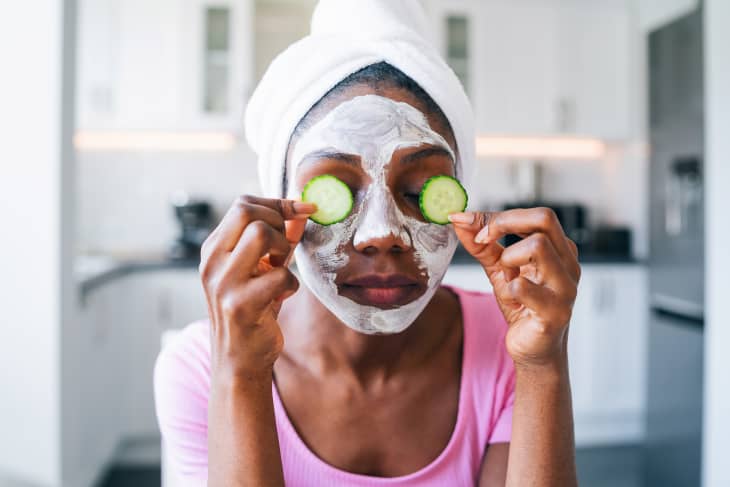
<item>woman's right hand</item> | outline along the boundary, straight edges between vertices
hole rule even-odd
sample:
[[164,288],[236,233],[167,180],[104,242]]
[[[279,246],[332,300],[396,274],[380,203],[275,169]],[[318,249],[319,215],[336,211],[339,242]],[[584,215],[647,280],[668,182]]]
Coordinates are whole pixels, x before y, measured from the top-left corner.
[[298,289],[298,281],[287,265],[294,247],[302,237],[307,217],[317,210],[313,204],[290,200],[274,199],[245,195],[237,198],[215,230],[211,233],[202,246],[199,270],[208,306],[211,334],[211,375],[223,379],[239,379],[270,378],[274,362],[283,348],[283,337],[276,319],[283,300],[293,294]]

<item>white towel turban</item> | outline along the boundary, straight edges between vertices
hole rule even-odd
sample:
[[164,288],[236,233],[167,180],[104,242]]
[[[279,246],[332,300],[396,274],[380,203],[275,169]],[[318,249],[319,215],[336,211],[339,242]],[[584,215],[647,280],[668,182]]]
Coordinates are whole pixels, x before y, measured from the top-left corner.
[[458,147],[457,176],[468,186],[475,159],[473,116],[470,103],[459,80],[426,37],[429,28],[425,12],[417,0],[320,0],[313,15],[310,35],[294,43],[274,59],[249,101],[245,115],[245,129],[247,141],[258,157],[258,172],[263,193],[270,197],[282,197],[282,180],[287,148],[293,131],[304,116],[329,90],[353,73],[372,64],[385,62],[397,68],[420,85],[440,107],[452,126]]

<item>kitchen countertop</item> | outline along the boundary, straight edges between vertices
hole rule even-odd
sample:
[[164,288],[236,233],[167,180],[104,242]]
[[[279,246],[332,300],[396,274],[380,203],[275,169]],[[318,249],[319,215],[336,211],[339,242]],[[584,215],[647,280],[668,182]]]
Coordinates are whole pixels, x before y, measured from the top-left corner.
[[130,274],[172,269],[197,269],[200,259],[171,260],[162,254],[139,254],[134,256],[81,255],[77,257],[75,264],[76,281],[79,289],[79,294],[82,301],[95,289],[107,283],[118,279]]
[[[79,289],[80,298],[83,302],[93,290],[130,274],[173,269],[186,269],[197,270],[199,259],[171,260],[163,254],[155,253],[119,255],[81,255],[77,257],[75,264],[76,281]],[[580,263],[588,265],[643,265],[642,261],[630,257],[583,253],[580,257]],[[451,265],[476,265],[475,259],[468,254],[457,251],[453,257]]]
[[[637,265],[642,265],[643,261],[629,256],[602,254],[584,252],[579,254],[579,260],[581,264],[604,264]],[[476,260],[469,254],[462,252],[456,252],[452,260],[452,264],[459,265],[463,265],[476,263]]]

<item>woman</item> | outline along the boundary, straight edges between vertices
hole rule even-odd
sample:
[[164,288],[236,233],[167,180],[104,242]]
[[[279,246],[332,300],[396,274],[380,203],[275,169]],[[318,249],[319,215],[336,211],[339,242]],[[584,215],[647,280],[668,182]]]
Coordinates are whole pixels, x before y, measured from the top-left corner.
[[[445,173],[469,183],[468,168],[474,163],[469,105],[455,76],[417,33],[424,26],[417,2],[322,0],[315,14],[312,34],[283,53],[270,67],[247,109],[247,137],[259,156],[259,171],[266,197],[244,196],[237,199],[203,247],[200,271],[209,307],[209,320],[191,324],[159,357],[154,375],[158,418],[172,468],[183,485],[402,486],[565,486],[576,485],[571,404],[567,362],[567,330],[580,273],[575,246],[564,234],[553,213],[541,208],[492,213],[464,212],[450,215],[451,225],[428,224],[418,209],[418,191],[429,177]],[[329,173],[344,181],[356,196],[353,211],[344,221],[325,227],[307,219],[317,208],[296,199],[310,178]],[[495,294],[476,293],[439,285],[459,240],[482,266]],[[525,237],[505,250],[497,241],[508,233]],[[293,256],[297,275],[287,266]]]

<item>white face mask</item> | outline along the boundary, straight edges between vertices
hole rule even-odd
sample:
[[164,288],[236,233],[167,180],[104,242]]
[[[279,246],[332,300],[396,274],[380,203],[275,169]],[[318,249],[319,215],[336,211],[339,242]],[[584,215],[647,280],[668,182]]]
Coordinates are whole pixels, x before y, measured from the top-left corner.
[[[290,173],[294,181],[298,165],[309,154],[325,150],[360,156],[363,170],[372,178],[365,195],[343,222],[324,227],[308,220],[302,240],[295,250],[296,263],[302,280],[324,305],[339,319],[352,329],[366,334],[388,334],[401,332],[417,318],[437,290],[457,245],[457,238],[451,227],[427,223],[406,215],[400,210],[386,182],[386,171],[394,152],[399,149],[429,145],[445,148],[456,161],[453,151],[443,137],[431,129],[424,114],[411,105],[376,95],[365,95],[354,98],[339,105],[312,127],[298,140],[291,158]],[[335,280],[338,271],[348,263],[348,257],[343,250],[351,240],[354,245],[393,235],[413,249],[417,265],[422,275],[428,279],[426,292],[414,300],[393,310],[360,304],[339,294]],[[292,185],[289,197],[297,196]]]

